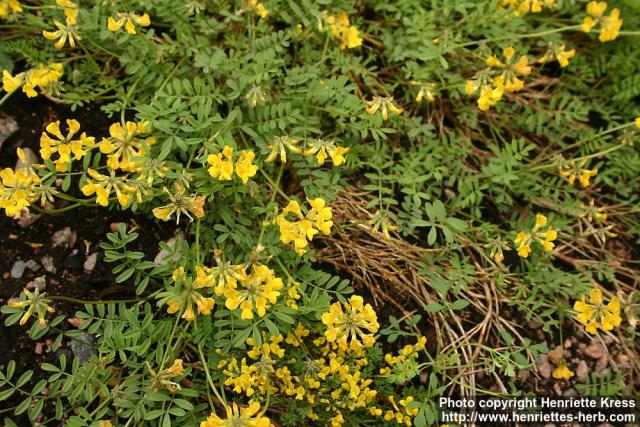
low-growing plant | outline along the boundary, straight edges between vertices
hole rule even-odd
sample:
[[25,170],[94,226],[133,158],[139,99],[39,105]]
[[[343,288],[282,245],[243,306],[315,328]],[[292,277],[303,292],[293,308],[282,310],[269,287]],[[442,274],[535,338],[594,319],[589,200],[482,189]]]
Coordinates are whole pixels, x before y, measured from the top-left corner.
[[[627,349],[636,349],[637,253],[639,240],[640,80],[637,74],[640,7],[636,1],[518,0],[345,1],[225,0],[26,1],[0,0],[0,49],[5,109],[18,97],[45,99],[67,109],[65,119],[48,122],[37,139],[18,149],[19,165],[0,170],[0,209],[16,220],[32,211],[57,214],[88,207],[134,212],[180,228],[171,243],[159,242],[165,258],[153,260],[132,247],[141,232],[122,224],[100,244],[118,285],[136,290],[134,300],[79,301],[78,312],[50,315],[64,296],[26,289],[3,307],[5,325],[29,325],[30,338],[53,337],[52,351],[90,334],[97,355],[84,362],[63,356],[38,368],[47,374],[34,383],[34,369],[17,375],[15,362],[0,371],[0,402],[20,395],[8,427],[28,418],[33,424],[79,426],[183,425],[187,426],[428,425],[438,424],[437,395],[511,395],[528,393],[518,374],[534,370],[537,357],[560,344],[571,326],[600,339],[604,334]],[[582,389],[616,395],[637,391],[633,373],[592,374]],[[104,130],[74,118],[87,105],[99,105],[112,124]],[[562,359],[552,376],[564,385],[572,381],[574,365]],[[529,334],[526,323],[539,326],[545,339]],[[79,320],[77,330],[63,327],[65,317]]]

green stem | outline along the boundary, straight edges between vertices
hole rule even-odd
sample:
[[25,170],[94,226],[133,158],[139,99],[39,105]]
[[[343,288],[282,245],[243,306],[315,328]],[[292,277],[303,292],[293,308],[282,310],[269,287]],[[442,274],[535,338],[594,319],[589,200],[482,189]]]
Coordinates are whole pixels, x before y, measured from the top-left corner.
[[213,382],[212,378],[210,374],[208,363],[205,356],[200,343],[198,343],[198,348],[199,354],[205,373],[208,383],[211,388],[218,399],[223,405],[226,409],[228,406],[225,399],[221,396],[217,389],[217,388]]
[[536,33],[531,33],[515,35],[504,36],[479,40],[460,44],[453,47],[454,49],[457,48],[470,46],[489,42],[507,40],[515,39],[532,38],[540,37],[545,36],[551,34],[578,29],[582,26],[579,24],[575,25],[557,28],[550,30],[543,31]]

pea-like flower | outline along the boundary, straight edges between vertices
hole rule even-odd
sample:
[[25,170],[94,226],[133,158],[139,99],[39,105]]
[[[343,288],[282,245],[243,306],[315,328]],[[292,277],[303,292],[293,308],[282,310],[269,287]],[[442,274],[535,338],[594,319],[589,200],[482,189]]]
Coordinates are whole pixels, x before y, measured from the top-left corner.
[[[7,216],[12,217],[20,217],[22,209],[31,205],[29,204],[37,198],[37,190],[40,183],[40,179],[36,173],[29,167],[20,167],[15,170],[10,168],[6,168],[0,171],[0,209],[4,209]],[[22,150],[18,150],[18,156],[24,162],[24,155]]]
[[242,150],[234,164],[234,149],[228,145],[223,148],[222,152],[208,155],[207,162],[211,165],[208,170],[209,174],[213,177],[221,181],[231,180],[233,177],[234,169],[237,176],[246,184],[251,177],[255,176],[259,168],[253,164],[255,153],[249,150]]
[[348,15],[344,12],[341,12],[336,15],[329,15],[326,20],[330,32],[340,43],[340,49],[350,49],[358,47],[362,45],[362,38],[360,37],[358,28],[350,23]]
[[328,235],[333,224],[331,208],[326,206],[326,202],[322,198],[308,199],[311,208],[307,214],[303,215],[300,205],[295,201],[290,201],[288,205],[284,208],[281,214],[276,217],[275,221],[279,226],[281,242],[285,244],[293,243],[294,250],[300,255],[303,255],[309,243],[318,232]]
[[0,18],[4,19],[10,16],[10,15],[22,12],[23,10],[19,1],[17,0],[0,0]]
[[586,11],[589,16],[585,17],[582,24],[582,30],[585,32],[589,32],[598,24],[600,24],[599,41],[604,42],[615,40],[618,36],[623,23],[623,21],[620,17],[620,10],[617,8],[612,9],[610,15],[606,16],[604,14],[608,6],[606,2],[591,1],[586,7]]
[[374,334],[378,331],[379,325],[377,321],[377,316],[370,304],[364,304],[364,300],[361,296],[353,295],[347,302],[343,303],[337,302],[331,305],[328,312],[322,314],[322,322],[326,325],[327,329],[324,334],[329,342],[336,342],[343,348],[350,347],[356,349],[363,347],[371,347],[375,342]]
[[226,300],[224,305],[230,310],[241,309],[241,319],[253,319],[255,311],[259,317],[264,317],[268,304],[275,304],[281,292],[283,285],[282,279],[276,277],[274,272],[265,265],[253,265],[251,273],[245,278],[237,282],[235,287],[230,285],[225,288],[223,293]]
[[553,372],[552,374],[553,378],[567,381],[574,376],[574,372],[569,369],[565,361],[563,361],[559,363],[559,364]]
[[133,172],[141,170],[142,158],[149,153],[150,148],[156,141],[153,136],[142,138],[141,136],[149,133],[149,121],[135,122],[127,121],[124,125],[117,123],[112,124],[109,128],[110,137],[102,139],[99,146],[101,152],[107,155],[107,166],[113,170],[118,169],[128,172]]
[[87,136],[84,131],[76,140],[74,137],[80,130],[80,123],[74,119],[66,120],[68,131],[66,136],[61,133],[60,128],[60,121],[51,122],[46,127],[40,138],[40,155],[45,160],[49,160],[55,153],[58,157],[53,162],[58,172],[66,172],[70,169],[71,157],[72,153],[75,160],[80,160],[86,153],[85,148],[92,148],[95,144],[95,138]]
[[395,104],[393,97],[387,97],[373,96],[372,101],[365,101],[365,110],[368,114],[373,115],[379,110],[381,112],[383,120],[388,120],[388,111],[389,111],[399,116],[404,110],[400,107]]
[[150,18],[148,14],[138,15],[132,12],[126,13],[117,13],[116,18],[112,16],[109,17],[107,23],[107,27],[109,31],[114,32],[119,31],[124,26],[125,31],[129,34],[133,35],[136,34],[136,24],[143,27],[146,27],[150,25]]
[[270,152],[265,161],[269,163],[275,160],[278,154],[282,163],[287,163],[287,150],[293,153],[298,154],[302,154],[302,149],[297,146],[300,141],[297,139],[287,136],[275,136],[273,143],[269,145]]
[[184,214],[193,221],[193,218],[190,213],[199,218],[205,217],[203,208],[205,200],[205,197],[201,196],[185,196],[186,189],[181,185],[176,182],[174,193],[170,192],[165,186],[163,192],[167,193],[170,199],[170,203],[164,206],[153,209],[153,216],[167,222],[175,213],[176,217],[176,223],[179,223],[180,215]]
[[127,183],[126,177],[115,176],[115,171],[111,170],[110,175],[104,175],[99,173],[90,167],[87,171],[91,178],[87,178],[86,184],[81,187],[82,193],[86,196],[96,194],[96,203],[102,206],[107,206],[109,197],[113,191],[119,203],[123,208],[127,206],[131,200],[132,194],[136,189]]
[[568,181],[571,186],[575,181],[579,176],[579,182],[583,187],[587,187],[591,184],[590,179],[598,174],[598,169],[589,169],[585,167],[587,160],[583,159],[579,161],[572,160],[561,163],[559,167],[559,174]]
[[271,427],[272,425],[269,418],[260,415],[260,404],[255,401],[251,401],[247,407],[240,408],[234,403],[226,408],[226,419],[219,418],[214,412],[206,420],[201,422],[200,427]]
[[52,21],[57,30],[51,31],[43,30],[42,33],[45,38],[49,40],[56,40],[55,47],[60,49],[68,42],[70,47],[74,48],[78,40],[82,40],[77,31],[75,24],[76,17],[72,13],[68,14],[64,24],[56,19]]
[[207,269],[199,266],[196,269],[196,277],[195,279],[185,273],[184,267],[179,267],[173,271],[172,279],[175,283],[175,287],[168,291],[160,295],[164,298],[160,301],[167,303],[167,313],[172,314],[182,312],[181,318],[190,322],[196,320],[196,311],[194,311],[194,303],[198,313],[205,316],[210,315],[216,302],[213,298],[203,296],[200,290],[209,287],[213,286],[213,281]]
[[538,63],[545,64],[554,60],[554,59],[558,61],[559,65],[563,68],[569,66],[569,59],[573,58],[576,52],[575,49],[566,50],[566,45],[562,45],[558,46],[553,44],[554,43],[549,43],[547,50],[544,55],[538,59]]
[[585,295],[583,295],[580,301],[576,301],[573,307],[577,314],[577,320],[586,325],[585,329],[588,333],[593,334],[597,333],[598,328],[606,332],[620,326],[622,320],[620,314],[620,300],[616,297],[612,297],[608,304],[604,305],[602,290],[598,288],[594,288],[590,291],[588,303]]
[[28,289],[24,288],[19,300],[7,303],[10,308],[18,308],[20,309],[27,308],[19,322],[22,327],[33,314],[37,315],[40,327],[46,326],[45,316],[47,312],[52,313],[56,310],[49,306],[50,300],[46,298],[46,293],[40,293],[37,287],[32,294]]
[[47,65],[41,65],[37,67],[13,76],[9,71],[3,69],[3,89],[7,92],[13,92],[21,87],[23,92],[30,98],[37,96],[36,87],[44,90],[51,84],[59,80],[63,74],[63,65],[60,63],[54,63]]
[[315,139],[310,142],[309,148],[304,151],[304,156],[316,155],[316,159],[319,165],[323,165],[328,156],[330,157],[334,166],[339,166],[345,162],[345,155],[349,152],[350,148],[337,146],[333,140],[327,141],[320,139]]
[[549,227],[544,231],[539,230],[547,225],[547,217],[541,214],[537,214],[535,223],[530,231],[521,231],[518,233],[514,242],[517,246],[518,255],[523,258],[527,258],[531,252],[531,246],[534,241],[538,242],[541,245],[545,252],[551,252],[555,246],[553,242],[557,237],[557,232],[551,227]]

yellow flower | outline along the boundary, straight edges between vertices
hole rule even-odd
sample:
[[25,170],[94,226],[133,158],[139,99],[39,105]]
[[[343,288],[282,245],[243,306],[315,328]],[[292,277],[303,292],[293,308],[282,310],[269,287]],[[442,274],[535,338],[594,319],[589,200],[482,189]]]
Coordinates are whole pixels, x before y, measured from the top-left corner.
[[315,228],[327,236],[330,232],[331,228],[333,224],[332,217],[332,212],[331,208],[326,206],[326,202],[321,198],[314,199],[309,199],[307,200],[311,207],[312,208],[307,215],[307,219],[315,223]]
[[609,16],[605,16],[604,14],[608,6],[606,2],[600,2],[592,1],[587,5],[586,9],[588,16],[584,18],[582,25],[582,30],[585,32],[590,32],[599,22],[600,26],[599,41],[604,42],[611,41],[617,38],[623,23],[623,21],[620,17],[620,12],[618,8],[613,8]]
[[81,187],[81,191],[86,197],[96,193],[96,202],[102,206],[107,206],[110,193],[114,192],[119,203],[123,208],[127,206],[131,200],[131,194],[136,190],[126,183],[126,177],[115,177],[115,171],[111,170],[110,175],[103,175],[90,168],[87,171],[91,178],[87,178],[85,185]]
[[343,348],[351,347],[357,349],[362,346],[366,347],[370,347],[375,343],[375,339],[374,335],[377,331],[379,327],[376,314],[370,304],[365,305],[362,296],[352,295],[348,301],[344,303],[336,302],[329,307],[329,311],[322,315],[322,323],[326,325],[327,329],[324,335],[329,342],[336,342]]
[[36,314],[38,318],[38,322],[41,328],[46,326],[45,316],[47,312],[52,313],[56,311],[53,308],[49,306],[50,300],[46,298],[45,299],[46,293],[40,293],[37,287],[32,294],[28,289],[24,288],[19,301],[9,302],[8,306],[12,308],[22,308],[29,307],[24,313],[19,322],[21,326],[25,324],[30,317],[34,314]]
[[265,162],[272,162],[279,155],[281,163],[286,163],[287,159],[286,149],[287,149],[293,153],[298,154],[302,154],[302,149],[297,146],[300,140],[286,136],[280,137],[276,136],[273,143],[267,147],[271,150],[270,153],[265,160]]
[[[311,209],[305,217],[302,213],[299,204],[295,201],[290,201],[288,205],[284,208],[281,214],[276,217],[275,221],[279,226],[281,242],[285,244],[293,243],[296,253],[302,256],[308,246],[308,242],[312,241],[314,235],[320,232],[328,235],[333,224],[331,220],[332,216],[331,208],[325,206],[326,202],[320,198],[307,201],[311,204]],[[294,220],[290,220],[289,217],[294,217]]]
[[28,168],[20,168],[15,171],[10,168],[6,168],[0,171],[0,209],[4,209],[7,216],[11,217],[15,217],[19,216],[22,209],[28,207],[31,201],[35,200],[36,196],[36,187],[40,181],[36,174],[30,172]]
[[17,0],[0,0],[0,18],[7,18],[10,14],[19,13],[23,11],[20,2]]
[[638,128],[640,128],[640,117],[637,117],[634,121],[635,126]]
[[71,12],[67,17],[65,25],[54,18],[53,23],[58,30],[51,31],[43,30],[42,33],[45,38],[49,40],[56,40],[55,47],[60,48],[64,47],[64,46],[68,40],[70,47],[74,48],[77,40],[81,40],[81,37],[77,34],[77,30],[75,26],[75,15]]
[[546,252],[551,252],[555,246],[553,241],[557,239],[557,232],[552,227],[548,227],[546,231],[538,231],[547,225],[547,217],[541,214],[536,215],[535,223],[530,232],[524,231],[520,231],[514,240],[514,243],[517,247],[518,255],[523,258],[527,258],[532,251],[531,246],[534,240],[538,242]]
[[427,99],[430,103],[435,101],[436,94],[434,90],[437,84],[433,83],[427,83],[419,84],[418,82],[420,88],[418,93],[415,99],[416,102],[420,102],[424,99]]
[[268,304],[275,304],[283,286],[282,279],[276,277],[274,272],[266,266],[262,265],[254,265],[252,269],[252,273],[244,279],[239,281],[237,287],[228,287],[224,290],[225,306],[230,310],[241,309],[241,319],[253,319],[255,310],[259,317],[264,317]]
[[345,159],[344,155],[348,153],[350,149],[344,147],[336,146],[334,140],[328,141],[320,139],[314,139],[310,144],[309,148],[305,150],[303,154],[306,156],[316,154],[316,159],[319,165],[323,165],[328,155],[331,159],[334,166],[339,166],[344,163]]
[[136,34],[136,29],[135,24],[145,27],[150,26],[150,18],[148,14],[138,15],[132,12],[127,13],[117,13],[117,17],[115,18],[111,16],[108,19],[108,30],[112,32],[118,31],[124,24],[125,31],[130,34]]
[[256,401],[251,401],[248,407],[244,407],[240,408],[234,403],[226,408],[226,418],[222,419],[213,413],[204,421],[200,422],[200,427],[269,427],[272,425],[269,419],[259,414],[260,406]]
[[578,162],[574,160],[567,161],[560,164],[559,169],[560,175],[568,181],[570,185],[573,185],[578,176],[580,184],[584,187],[588,187],[590,184],[590,179],[598,174],[598,169],[586,169],[585,167],[587,160],[583,159]]
[[236,162],[235,167],[236,173],[241,179],[244,184],[248,183],[249,178],[255,176],[256,172],[257,174],[258,167],[252,164],[255,154],[253,151],[246,150],[241,151],[238,159]]
[[149,132],[149,122],[145,121],[136,123],[127,121],[123,127],[120,123],[113,123],[109,128],[110,138],[103,138],[100,144],[100,151],[107,156],[107,166],[113,170],[120,169],[127,172],[132,172],[139,171],[141,167],[141,158],[149,153],[149,147],[156,142],[155,137],[140,138],[139,136]]
[[43,160],[49,160],[53,154],[57,154],[58,158],[53,161],[58,172],[67,172],[72,159],[70,154],[73,154],[75,160],[80,160],[86,153],[84,148],[89,148],[95,146],[95,138],[87,136],[85,132],[80,135],[78,139],[73,139],[80,129],[80,125],[78,121],[73,119],[66,120],[68,131],[66,137],[60,132],[60,121],[50,122],[46,127],[40,138],[40,154]]
[[620,307],[620,302],[617,297],[613,297],[608,305],[604,305],[602,291],[598,288],[593,288],[589,294],[589,302],[586,301],[586,296],[583,295],[580,301],[576,301],[573,308],[577,313],[576,319],[586,325],[586,331],[591,334],[595,334],[598,328],[604,331],[609,331],[621,324]]
[[207,170],[211,176],[219,180],[231,180],[233,173],[233,148],[226,145],[221,153],[211,154],[207,157],[207,162],[212,166]]
[[575,49],[565,50],[567,45],[555,46],[550,42],[548,48],[544,56],[539,59],[538,62],[544,64],[556,59],[561,67],[565,67],[569,65],[569,60],[575,56]]
[[499,88],[503,87],[506,92],[515,92],[520,90],[524,87],[524,83],[518,76],[530,75],[531,69],[526,55],[521,55],[514,63],[515,53],[515,49],[512,47],[508,47],[503,50],[504,63],[500,61],[494,56],[490,56],[486,62],[489,67],[501,70],[501,74],[494,81],[494,87]]
[[331,34],[340,41],[340,49],[344,49],[349,48],[349,49],[358,47],[362,45],[362,39],[359,35],[359,31],[357,27],[350,24],[348,16],[345,12],[341,12],[336,15],[331,15],[327,17],[327,22]]
[[513,9],[513,15],[517,16],[531,12],[534,13],[538,13],[542,11],[544,7],[550,8],[555,6],[555,0],[501,0],[500,5],[502,7],[509,7]]
[[387,97],[373,96],[372,101],[365,101],[365,109],[367,113],[371,115],[375,114],[380,109],[384,121],[388,119],[388,110],[397,115],[401,114],[404,110],[396,105],[394,101],[393,97]]
[[477,104],[480,110],[485,111],[489,110],[491,106],[495,105],[502,98],[504,91],[504,87],[501,80],[496,79],[494,83],[495,87],[490,86],[492,85],[483,85],[480,91],[480,95],[477,101]]
[[566,362],[562,361],[553,372],[552,374],[553,378],[557,379],[561,379],[567,381],[572,377],[574,376],[574,372],[571,371],[567,366]]
[[[210,315],[215,305],[215,299],[208,297],[204,297],[199,291],[199,289],[213,283],[212,279],[208,274],[208,270],[201,267],[196,267],[196,272],[197,276],[195,280],[192,277],[185,274],[184,267],[179,267],[173,271],[172,278],[176,286],[173,290],[166,293],[167,297],[162,300],[167,303],[167,314],[175,314],[184,308],[181,318],[192,322],[197,318],[193,306],[194,302],[199,313],[206,316]],[[180,287],[185,290],[177,292]]]
[[163,191],[168,194],[171,202],[167,205],[153,209],[153,216],[167,222],[175,212],[176,216],[176,221],[178,224],[181,214],[186,214],[192,221],[193,219],[189,213],[191,213],[198,218],[204,217],[204,212],[203,207],[206,199],[202,196],[197,196],[191,197],[185,196],[185,187],[176,182],[174,193],[170,193],[165,187]]
[[184,372],[183,363],[182,359],[177,359],[173,362],[172,366],[164,371],[174,376],[178,376],[183,375]]
[[24,81],[22,72],[16,76],[12,76],[10,72],[6,70],[3,70],[3,87],[4,91],[9,93],[14,91],[21,87]]
[[256,0],[248,0],[245,6],[245,10],[252,11],[259,15],[262,19],[266,18],[269,14],[269,12],[262,2],[260,2]]
[[31,69],[25,72],[12,76],[7,70],[3,70],[3,89],[7,92],[12,92],[16,90],[21,86],[24,93],[29,97],[33,97],[38,96],[35,87],[43,89],[52,83],[60,79],[63,74],[63,67],[61,63],[53,63],[47,66],[41,65],[39,67]]

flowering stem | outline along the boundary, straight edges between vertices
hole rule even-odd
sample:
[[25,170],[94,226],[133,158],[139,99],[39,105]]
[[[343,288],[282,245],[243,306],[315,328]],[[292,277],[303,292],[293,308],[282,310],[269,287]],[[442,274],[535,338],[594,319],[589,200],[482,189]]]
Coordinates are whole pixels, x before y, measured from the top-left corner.
[[543,31],[536,33],[531,33],[515,35],[504,36],[492,38],[478,40],[465,43],[454,46],[454,49],[457,48],[470,46],[488,42],[497,41],[516,39],[540,37],[551,34],[578,29],[582,26],[578,24],[579,25],[575,25],[557,28],[550,30]]
[[225,399],[221,396],[212,380],[209,370],[208,362],[207,362],[206,358],[202,349],[202,345],[198,342],[198,348],[199,354],[205,373],[209,385],[218,399],[226,409],[228,406]]
[[261,173],[273,188],[276,192],[289,201],[292,199],[280,189],[278,184],[274,182],[272,178],[267,175],[261,168],[260,171]]

